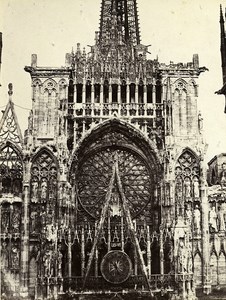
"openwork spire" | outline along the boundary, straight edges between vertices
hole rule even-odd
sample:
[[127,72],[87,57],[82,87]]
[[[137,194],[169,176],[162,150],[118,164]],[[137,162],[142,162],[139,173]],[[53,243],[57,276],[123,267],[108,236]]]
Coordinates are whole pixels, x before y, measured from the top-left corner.
[[136,45],[140,44],[140,36],[138,19],[137,2],[136,0],[102,0],[101,12],[100,21],[100,28],[99,43],[105,43],[109,36],[113,25],[115,25],[115,19],[116,21],[117,30],[122,33],[122,38],[123,42],[133,44],[131,45]]
[[21,131],[18,122],[16,114],[14,109],[14,105],[12,101],[13,90],[13,86],[11,82],[8,86],[9,88],[8,94],[9,96],[9,100],[7,105],[3,113],[2,119],[0,121],[0,144],[5,142],[8,141],[12,142],[17,145],[22,146],[23,142]]

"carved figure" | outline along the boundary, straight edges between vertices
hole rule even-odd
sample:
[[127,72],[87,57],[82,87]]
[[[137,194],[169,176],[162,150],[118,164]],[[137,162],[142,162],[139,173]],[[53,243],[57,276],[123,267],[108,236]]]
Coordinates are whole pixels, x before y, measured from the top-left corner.
[[191,196],[191,183],[189,178],[185,178],[184,183],[184,194],[186,198],[190,198]]
[[33,202],[37,202],[38,194],[38,183],[39,182],[35,181],[33,182],[32,183],[32,197],[31,197]]
[[210,211],[209,216],[209,222],[210,228],[211,230],[216,232],[218,231],[217,228],[217,216],[216,211],[214,206],[213,206]]
[[44,255],[43,257],[44,271],[44,276],[48,277],[52,275],[52,254],[50,250],[47,250]]
[[2,232],[7,233],[9,232],[9,213],[8,211],[4,211],[2,215]]
[[221,205],[219,208],[218,212],[219,228],[220,231],[225,231],[225,225],[224,214],[225,216],[224,206]]
[[197,177],[195,177],[193,182],[193,186],[194,196],[195,198],[199,198],[200,195],[199,190],[199,182]]
[[1,265],[2,269],[7,268],[8,266],[8,255],[7,244],[6,242],[2,242],[1,258]]
[[15,234],[15,232],[19,232],[20,220],[20,211],[16,208],[15,207],[13,212],[12,219],[12,230]]
[[18,269],[19,267],[19,252],[17,247],[15,246],[13,248],[12,246],[11,259],[12,268],[14,269]]
[[202,112],[199,112],[198,117],[198,126],[200,134],[203,129],[203,119],[201,113]]
[[192,217],[192,213],[191,208],[189,204],[188,203],[185,211],[185,217],[188,223],[191,224]]
[[32,213],[31,211],[31,228],[30,232],[33,233],[36,231],[37,227],[37,212],[33,211]]
[[199,205],[196,205],[194,211],[194,229],[196,234],[200,234],[200,227],[201,217],[200,210],[198,206]]
[[43,180],[41,184],[41,199],[46,199],[47,197],[47,184],[46,180]]
[[178,269],[179,273],[183,273],[187,271],[187,251],[185,247],[184,242],[181,240],[179,243],[178,256],[177,254],[178,260]]
[[61,277],[62,277],[62,260],[63,256],[61,252],[59,250],[58,255],[58,276]]

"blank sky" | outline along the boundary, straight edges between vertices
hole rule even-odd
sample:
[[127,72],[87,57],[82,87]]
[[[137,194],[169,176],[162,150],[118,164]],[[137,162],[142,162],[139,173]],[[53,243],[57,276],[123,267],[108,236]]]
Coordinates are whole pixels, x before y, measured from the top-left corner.
[[[94,40],[94,32],[98,30],[101,0],[0,0],[0,29],[3,33],[3,45],[0,99],[0,106],[6,105],[8,99],[7,90],[8,83],[12,81],[14,88],[14,93],[13,97],[15,104],[27,108],[31,108],[31,82],[29,74],[23,70],[25,65],[30,65],[32,52],[38,54],[38,66],[64,66],[65,60],[65,53],[71,51],[72,47],[76,48],[76,44],[80,42],[82,47],[89,49],[86,45],[92,45]],[[220,2],[225,7],[226,2],[214,0],[137,0],[139,13],[142,44],[152,44],[149,49],[151,53],[150,58],[158,57],[160,62],[191,62],[193,53],[199,53],[200,66],[205,66],[210,70],[200,75],[198,105],[203,114],[206,140],[209,145],[206,158],[210,159],[216,154],[226,151],[226,116],[223,112],[224,108],[224,97],[215,95],[214,92],[222,87],[220,52],[219,13]],[[16,107],[17,112],[22,131],[24,131],[27,125],[28,110]]]

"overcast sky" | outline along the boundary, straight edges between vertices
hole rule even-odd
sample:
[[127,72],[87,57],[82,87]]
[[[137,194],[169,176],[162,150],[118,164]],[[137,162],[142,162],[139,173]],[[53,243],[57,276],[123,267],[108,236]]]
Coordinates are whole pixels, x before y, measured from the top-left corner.
[[[8,99],[7,88],[9,82],[13,82],[14,90],[14,104],[31,109],[31,82],[29,74],[24,71],[24,66],[31,64],[31,54],[35,52],[38,56],[38,66],[64,66],[65,60],[65,53],[70,52],[72,48],[76,49],[76,45],[79,41],[82,47],[94,44],[94,32],[99,28],[100,0],[0,0],[0,29],[3,33],[3,46],[0,97],[0,106],[6,105]],[[219,12],[220,2],[225,8],[226,0],[137,0],[140,21],[141,37],[142,43],[152,45],[149,49],[151,53],[150,59],[158,57],[160,62],[190,62],[194,53],[199,53],[200,66],[206,66],[210,71],[201,74],[199,81],[199,94],[198,105],[203,115],[206,140],[209,145],[207,153],[207,161],[215,155],[226,151],[226,114],[224,114],[224,97],[215,95],[215,91],[220,89],[222,85],[220,53]],[[22,131],[24,131],[27,125],[28,110],[15,107],[17,112]]]

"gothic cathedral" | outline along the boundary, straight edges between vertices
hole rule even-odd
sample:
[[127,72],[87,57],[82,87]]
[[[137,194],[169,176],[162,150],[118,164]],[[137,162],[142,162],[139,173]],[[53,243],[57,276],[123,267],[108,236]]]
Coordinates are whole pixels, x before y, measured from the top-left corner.
[[99,32],[95,32],[95,42],[88,53],[77,44],[77,50],[67,54],[64,68],[43,67],[37,66],[37,55],[33,54],[31,64],[24,69],[31,75],[32,95],[32,108],[28,122],[28,126],[23,139],[13,105],[13,86],[9,84],[9,100],[0,122],[0,203],[1,233],[0,237],[1,271],[1,292],[5,299],[48,299],[100,300],[121,299],[196,299],[196,291],[210,292],[212,285],[226,285],[226,247],[224,213],[226,205],[222,199],[208,198],[204,158],[206,146],[202,133],[202,116],[197,110],[198,77],[206,69],[200,67],[198,55],[194,54],[191,62],[166,64],[148,58],[148,46],[141,44],[136,0],[102,0]]

